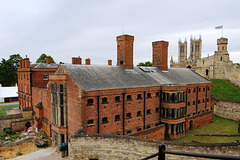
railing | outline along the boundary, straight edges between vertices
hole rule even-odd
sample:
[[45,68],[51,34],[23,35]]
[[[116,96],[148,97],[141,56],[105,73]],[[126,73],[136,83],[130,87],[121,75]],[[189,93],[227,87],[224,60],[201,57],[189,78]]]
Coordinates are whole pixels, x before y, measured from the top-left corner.
[[150,159],[154,157],[158,157],[158,160],[165,160],[165,155],[168,154],[176,155],[187,156],[193,157],[208,158],[214,159],[231,160],[240,160],[240,156],[236,156],[220,155],[205,154],[197,153],[182,152],[172,151],[166,151],[166,149],[165,144],[160,144],[159,147],[159,152],[149,156],[142,159],[140,160],[145,160]]

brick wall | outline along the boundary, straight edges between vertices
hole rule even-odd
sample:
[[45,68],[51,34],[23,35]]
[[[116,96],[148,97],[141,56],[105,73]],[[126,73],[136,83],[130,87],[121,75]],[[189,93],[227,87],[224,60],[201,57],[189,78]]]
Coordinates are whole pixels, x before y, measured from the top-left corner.
[[186,131],[190,129],[191,128],[198,128],[200,126],[205,125],[211,122],[212,121],[213,111],[208,111],[208,112],[200,114],[196,116],[188,117],[186,119]]
[[31,75],[30,68],[19,68],[18,71],[18,83],[19,105],[22,107],[30,107],[32,106],[31,85]]
[[[46,88],[47,86],[48,81],[49,83],[49,75],[55,72],[57,70],[55,69],[32,69],[32,87]],[[47,75],[48,78],[45,77],[45,79],[44,79],[44,75]]]
[[[99,133],[106,133],[123,134],[123,130],[125,131],[124,134],[133,133],[138,131],[143,130],[149,127],[152,128],[159,124],[159,109],[158,109],[156,113],[156,108],[159,108],[159,106],[160,97],[156,96],[156,92],[160,93],[160,87],[148,87],[144,88],[140,88],[124,89],[112,90],[92,91],[81,93],[81,100],[82,110],[83,114],[82,119],[84,131],[86,133],[98,133],[98,122],[99,124]],[[90,98],[93,102],[93,104],[89,105],[87,103]],[[93,120],[92,126],[87,123],[89,120]],[[105,117],[108,122],[102,122]],[[119,97],[120,98],[116,101],[115,97]],[[106,102],[102,102],[105,98]],[[99,123],[98,120],[98,113],[99,115]],[[118,116],[119,119],[114,119]],[[144,111],[144,104],[146,109]],[[145,111],[145,117],[143,116]],[[148,97],[146,96],[152,94]],[[122,127],[124,123],[124,128]],[[145,98],[145,105],[144,103]]]
[[132,134],[132,136],[146,138],[146,137],[150,139],[163,140],[164,140],[165,129],[165,125],[163,124],[158,126],[157,126],[153,128],[144,130],[145,131],[142,131]]
[[82,117],[84,116],[82,112],[83,108],[82,107],[82,102],[79,94],[80,92],[79,88],[70,76],[68,74],[67,82],[68,80],[67,89],[67,116],[68,132],[69,136],[73,135],[79,128],[83,126],[82,121]]

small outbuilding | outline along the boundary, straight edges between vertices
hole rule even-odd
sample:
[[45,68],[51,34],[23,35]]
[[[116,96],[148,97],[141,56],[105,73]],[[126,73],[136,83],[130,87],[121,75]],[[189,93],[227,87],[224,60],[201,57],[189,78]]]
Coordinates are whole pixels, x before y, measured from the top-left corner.
[[18,88],[17,83],[15,86],[9,87],[2,87],[2,84],[0,84],[0,102],[7,102],[18,101]]

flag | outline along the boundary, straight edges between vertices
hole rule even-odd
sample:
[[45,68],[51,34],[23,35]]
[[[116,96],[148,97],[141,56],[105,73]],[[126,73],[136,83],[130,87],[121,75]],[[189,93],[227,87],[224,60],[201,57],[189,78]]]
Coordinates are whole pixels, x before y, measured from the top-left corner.
[[223,27],[223,25],[215,27],[215,29],[222,29]]

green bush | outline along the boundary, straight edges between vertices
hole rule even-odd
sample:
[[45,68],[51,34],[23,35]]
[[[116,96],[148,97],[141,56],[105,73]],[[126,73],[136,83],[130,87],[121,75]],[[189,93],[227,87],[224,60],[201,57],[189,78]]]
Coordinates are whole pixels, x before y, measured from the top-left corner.
[[5,135],[11,135],[12,134],[12,130],[11,129],[7,129],[4,131]]

